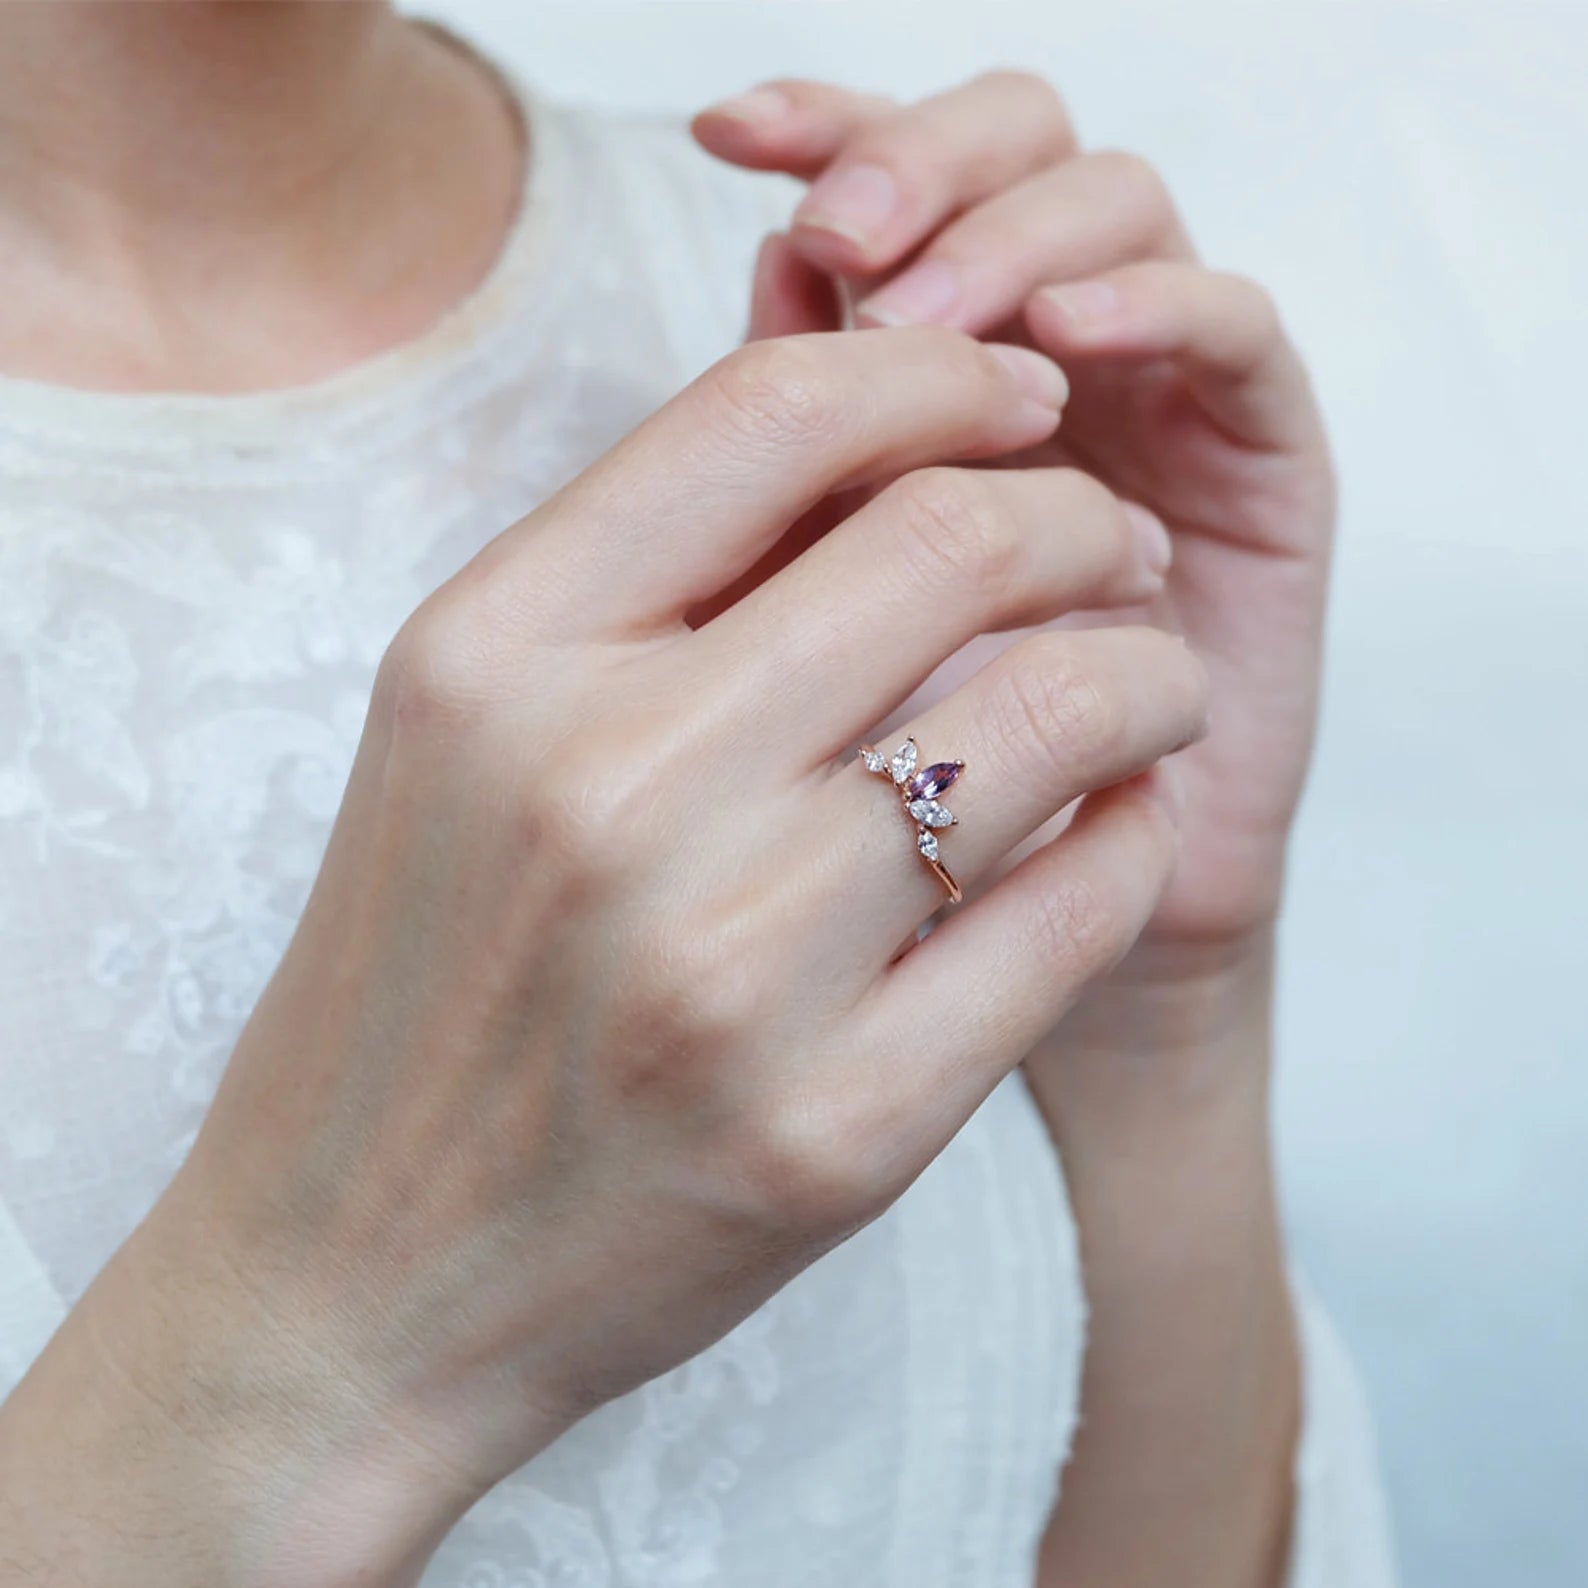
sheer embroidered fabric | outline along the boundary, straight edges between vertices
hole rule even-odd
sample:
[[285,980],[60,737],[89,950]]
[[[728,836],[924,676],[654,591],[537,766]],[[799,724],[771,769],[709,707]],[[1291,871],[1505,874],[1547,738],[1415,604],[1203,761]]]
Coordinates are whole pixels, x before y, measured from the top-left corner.
[[[0,1063],[0,1395],[9,1390],[86,1284],[157,1196],[190,1144],[240,1027],[284,948],[317,866],[350,764],[378,659],[399,623],[447,574],[737,340],[755,242],[786,207],[781,188],[711,167],[676,130],[536,105],[532,169],[522,216],[488,282],[424,339],[313,388],[241,398],[111,397],[0,381]],[[1075,1421],[1084,1314],[1073,1225],[1047,1134],[1015,1077],[887,1216],[815,1266],[712,1350],[590,1418],[471,1512],[437,1556],[425,1584],[473,1588],[861,1588],[1014,1588],[1025,1583]],[[1343,1359],[1307,1304],[1309,1428],[1301,1459],[1296,1583],[1312,1588],[1372,1588],[1389,1581],[1365,1418]]]

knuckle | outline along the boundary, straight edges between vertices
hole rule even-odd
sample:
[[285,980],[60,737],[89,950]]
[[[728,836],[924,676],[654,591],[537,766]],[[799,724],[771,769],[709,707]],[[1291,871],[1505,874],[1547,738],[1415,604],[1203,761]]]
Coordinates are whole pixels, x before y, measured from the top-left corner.
[[655,797],[642,768],[645,760],[574,740],[559,746],[556,758],[520,797],[518,818],[525,845],[538,869],[568,881],[631,880],[642,871],[646,852],[645,833]]
[[864,341],[878,360],[906,352],[923,373],[923,379],[961,391],[968,403],[981,405],[1007,402],[1011,381],[1010,371],[987,345],[962,330],[942,325],[929,324],[860,332],[855,342]]
[[852,356],[867,359],[865,373],[875,379],[885,362],[918,371],[920,381],[962,392],[968,404],[984,404],[992,398],[1007,398],[1011,378],[1008,370],[984,344],[962,330],[942,325],[924,324],[882,329],[870,329],[851,334]]
[[977,79],[978,83],[991,88],[999,88],[1034,97],[1057,101],[1059,95],[1050,80],[1041,74],[1026,68],[1008,67],[995,67],[981,74]]
[[1016,764],[1029,766],[1034,755],[1048,760],[1055,769],[1073,774],[1079,765],[1109,758],[1118,745],[1124,729],[1119,710],[1079,661],[1066,634],[1045,632],[1020,643],[1011,651],[995,716],[998,733]]
[[990,478],[975,471],[939,466],[919,470],[902,478],[889,489],[890,505],[909,565],[916,579],[932,592],[961,588],[967,584],[996,593],[1010,587],[1019,576],[1024,550],[1020,529],[1012,509]]
[[724,428],[732,436],[760,446],[779,447],[819,443],[830,439],[843,425],[842,405],[831,363],[818,350],[810,338],[790,337],[767,339],[748,344],[715,365],[707,378],[710,398]]
[[1155,166],[1143,156],[1131,151],[1114,149],[1099,152],[1095,157],[1136,210],[1155,226],[1166,225],[1175,213],[1173,197],[1165,179]]
[[1027,148],[1035,148],[1044,157],[1055,159],[1075,149],[1075,130],[1065,98],[1040,71],[1028,71],[1020,67],[998,67],[981,75],[976,82],[1003,107],[1005,115],[1023,127]]
[[896,180],[907,186],[917,180],[917,170],[923,163],[915,135],[919,123],[912,108],[902,108],[893,111],[855,133],[845,152],[845,164],[882,167],[890,172]]
[[1022,68],[996,68],[983,74],[978,81],[998,94],[1000,103],[1019,103],[1040,118],[1036,125],[1044,143],[1056,146],[1068,145],[1074,141],[1073,125],[1067,103],[1052,81],[1040,73]]
[[1270,346],[1282,340],[1285,334],[1277,301],[1267,288],[1252,278],[1235,273],[1219,273],[1218,277],[1236,305],[1240,321],[1249,327],[1251,339],[1259,345]]
[[723,928],[660,921],[651,923],[646,950],[630,954],[630,1026],[624,1041],[614,1045],[616,1084],[625,1097],[642,1093],[664,1100],[671,1109],[695,1111],[707,1105],[764,1022],[764,983]]
[[1001,409],[1008,399],[1012,377],[1009,369],[986,344],[958,329],[944,326],[929,325],[882,331],[879,335],[890,337],[910,336],[918,341],[923,351],[922,363],[936,372],[933,377],[962,391],[967,401],[984,407],[990,403]]
[[938,152],[929,135],[929,120],[919,104],[906,104],[891,109],[857,130],[845,152],[845,165],[873,165],[883,167],[905,190],[914,187],[929,176]]
[[1060,467],[1055,472],[1055,488],[1060,493],[1062,506],[1067,514],[1092,518],[1111,518],[1117,515],[1118,500],[1113,491],[1094,475],[1082,469],[1073,467]]
[[1124,948],[1122,927],[1117,911],[1109,908],[1096,888],[1084,878],[1071,877],[1042,892],[1031,919],[1032,947],[1057,976],[1078,982],[1096,974],[1116,958]]
[[740,1049],[761,1025],[766,985],[736,933],[727,923],[669,925],[657,954],[664,1019],[696,1050],[713,1054]]
[[1115,870],[1110,882],[1107,869],[1098,869],[1090,876],[1072,872],[1043,889],[1027,922],[1028,945],[1061,981],[1076,989],[1112,969],[1129,952],[1173,870],[1180,845],[1177,820],[1159,799],[1138,788],[1116,790],[1109,799],[1124,802],[1124,809],[1114,808],[1114,839],[1125,847],[1116,852],[1116,864],[1128,860],[1128,873]]
[[827,1239],[852,1231],[876,1215],[886,1203],[887,1194],[870,1162],[874,1154],[813,1097],[783,1097],[746,1129],[741,1149],[741,1166],[753,1203],[769,1223],[811,1237]]
[[795,99],[805,101],[822,94],[824,86],[821,82],[807,78],[784,76],[778,76],[758,81],[755,86],[760,89],[776,91]]
[[479,627],[459,603],[448,604],[433,598],[414,612],[391,641],[378,669],[374,694],[398,729],[426,729],[459,725],[474,719],[489,696],[490,670]]

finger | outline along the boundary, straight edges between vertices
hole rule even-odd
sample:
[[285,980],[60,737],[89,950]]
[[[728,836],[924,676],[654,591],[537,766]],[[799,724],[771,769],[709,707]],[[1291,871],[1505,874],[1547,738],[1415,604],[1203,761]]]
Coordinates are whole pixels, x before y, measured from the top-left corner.
[[841,275],[870,276],[893,266],[918,247],[951,216],[1070,154],[1075,139],[1061,99],[1043,80],[1022,72],[998,72],[861,126],[796,209],[791,237],[812,262]]
[[1187,257],[1191,247],[1163,181],[1149,165],[1133,156],[1101,151],[1055,165],[994,196],[942,230],[914,262],[856,305],[856,323],[875,325],[939,323],[978,334],[1008,321],[1040,285],[1102,271],[1128,260],[1153,255]]
[[[822,857],[832,888],[855,893],[855,878],[864,878],[864,926],[876,960],[943,903],[943,886],[918,854],[918,822],[933,831],[940,859],[964,888],[990,873],[1016,845],[1077,798],[1135,775],[1204,734],[1208,683],[1202,665],[1180,639],[1150,626],[1039,631],[1012,644],[950,696],[934,704],[878,749],[889,756],[906,736],[917,745],[917,771],[947,761],[965,763],[949,789],[932,798],[955,818],[950,826],[925,808],[908,812],[892,780],[872,773],[856,758],[837,770],[820,792],[814,829],[832,835]],[[853,942],[841,946],[854,962]]]
[[843,322],[837,286],[831,277],[815,268],[793,248],[785,234],[773,233],[762,242],[752,280],[751,311],[746,340],[760,340],[774,337],[840,329]]
[[741,95],[704,109],[691,123],[694,136],[707,151],[731,163],[752,169],[781,171],[804,179],[816,176],[860,128],[896,111],[896,102],[886,96],[863,93],[820,82],[782,79],[762,84]]
[[1038,290],[1027,306],[1027,321],[1036,342],[1062,360],[1173,359],[1180,364],[1195,394],[1219,423],[1248,445],[1286,450],[1317,438],[1321,425],[1302,361],[1284,331],[1272,298],[1253,281],[1183,262],[1145,261],[1115,269],[1093,279],[1066,282]]
[[733,680],[752,736],[771,731],[812,766],[827,761],[863,728],[885,718],[947,658],[980,632],[1041,624],[1070,611],[1146,601],[1160,590],[1170,558],[1170,536],[1152,515],[1125,505],[1092,477],[1072,469],[996,470],[937,467],[907,474],[700,632],[696,641],[705,670]]
[[589,638],[663,630],[750,566],[805,510],[840,488],[947,458],[991,456],[1029,446],[1051,434],[1067,387],[1053,362],[1025,349],[987,346],[955,333],[926,330],[906,333],[838,333],[782,338],[748,344],[716,365],[538,510],[502,536],[471,566],[470,577],[489,582],[515,625]]
[[1067,829],[1000,880],[984,897],[950,916],[884,973],[860,1011],[867,1055],[907,1093],[896,1100],[901,1111],[930,1108],[945,1141],[985,1096],[1058,1023],[1089,983],[1112,968],[1144,930],[1173,871],[1178,850],[1177,801],[1170,766],[1161,766],[1145,777],[1088,797]]

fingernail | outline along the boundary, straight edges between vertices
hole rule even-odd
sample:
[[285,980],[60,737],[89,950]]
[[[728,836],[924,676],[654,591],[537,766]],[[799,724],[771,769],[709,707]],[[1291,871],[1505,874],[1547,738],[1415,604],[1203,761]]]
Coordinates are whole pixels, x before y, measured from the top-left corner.
[[1031,399],[1055,411],[1061,410],[1068,397],[1069,385],[1063,371],[1053,361],[1030,349],[1001,344],[988,346],[988,350],[1010,373],[1023,393]]
[[1123,511],[1135,540],[1138,554],[1143,564],[1155,575],[1162,576],[1171,564],[1173,551],[1171,537],[1165,525],[1153,514],[1143,507],[1133,502],[1124,502]]
[[924,324],[942,321],[960,298],[959,273],[952,265],[942,261],[924,261],[903,273],[857,306],[857,318],[866,318],[884,325]]
[[751,125],[769,125],[788,115],[792,108],[792,103],[788,96],[780,90],[769,87],[757,87],[711,106],[703,114],[716,115]]
[[1086,330],[1110,318],[1118,306],[1119,294],[1114,285],[1099,281],[1086,281],[1044,288],[1042,296],[1060,311],[1073,329]]
[[833,231],[858,242],[864,242],[887,223],[897,205],[897,187],[892,175],[883,168],[872,165],[858,165],[825,173],[813,186],[795,212],[795,224]]

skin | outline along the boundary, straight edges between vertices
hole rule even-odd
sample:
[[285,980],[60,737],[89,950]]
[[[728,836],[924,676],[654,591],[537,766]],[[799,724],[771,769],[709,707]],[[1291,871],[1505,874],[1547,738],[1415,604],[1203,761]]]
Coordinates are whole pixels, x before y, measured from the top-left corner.
[[[939,902],[889,802],[857,766],[830,763],[974,633],[1155,599],[1164,563],[1152,521],[1045,448],[1066,384],[1044,359],[978,352],[971,326],[804,338],[738,353],[437,592],[394,642],[323,874],[294,944],[245,1033],[197,1149],[155,1214],[112,1262],[0,1415],[0,1559],[24,1579],[130,1583],[410,1584],[457,1513],[587,1408],[701,1348],[800,1267],[883,1208],[1022,1057],[1067,1150],[1094,1307],[1087,1428],[1065,1492],[1093,1473],[1095,1525],[1057,1519],[1045,1570],[1070,1581],[1147,1582],[1119,1529],[1146,1484],[1209,1583],[1201,1534],[1233,1535],[1236,1569],[1275,1532],[1294,1388],[1288,1355],[1253,1394],[1207,1368],[1287,1336],[1283,1297],[1240,1338],[1208,1314],[1208,1296],[1266,1297],[1278,1260],[1230,1244],[1228,1209],[1261,1228],[1272,1201],[1241,1165],[1267,1160],[1260,1118],[1265,960],[1228,932],[1175,934],[1177,795],[1149,766],[1202,730],[1206,678],[1186,647],[1136,623],[1025,637],[972,678],[902,708],[927,749],[944,744],[990,775],[959,784],[946,852],[976,899],[902,961],[883,953]],[[491,256],[520,153],[492,85],[374,6],[177,7],[4,7],[0,24],[57,69],[17,73],[4,103],[35,141],[9,139],[0,182],[16,243],[69,250],[78,290],[127,284],[110,336],[5,348],[40,379],[227,390],[313,377],[327,348],[386,346],[438,314]],[[213,224],[276,335],[255,335],[199,269],[177,294],[185,224],[224,205],[272,124],[300,186],[251,253],[243,215]],[[789,331],[851,270],[811,226],[762,257],[757,328]],[[396,210],[453,216],[414,279],[376,284],[316,259],[317,225],[390,245]],[[426,81],[461,130],[447,161],[416,165],[382,83]],[[1215,1442],[1199,1520],[1182,1474],[1198,1396],[1273,1438]],[[50,77],[92,84],[96,141],[49,110]],[[1007,873],[1004,857],[1081,794],[1101,787],[1071,829]],[[360,137],[316,145],[346,83],[369,88]],[[222,129],[212,163],[170,160],[198,116]],[[816,824],[838,841],[790,866],[772,837]],[[649,1230],[688,1259],[655,1276],[632,1244]],[[1199,320],[1170,362],[1217,371]],[[1156,1377],[1110,1404],[1158,1330]],[[924,1006],[948,1038],[924,1059],[914,1041]],[[831,130],[823,170],[863,131],[855,118]],[[273,40],[293,74],[243,71]],[[1166,1260],[1163,1205],[1190,1246]],[[991,472],[942,465],[979,456],[1023,465]],[[236,72],[193,76],[199,46]],[[1092,376],[1068,350],[1078,407]]]
[[10,375],[99,390],[241,392],[314,381],[421,333],[480,281],[495,258],[520,196],[523,152],[515,110],[475,62],[369,0],[212,0],[142,4],[127,0],[24,1],[0,6],[0,272],[9,300],[31,312],[0,316],[0,368]]
[[[1183,848],[1175,876],[1136,947],[1029,1056],[1025,1070],[1062,1154],[1080,1227],[1091,1317],[1080,1432],[1042,1555],[1041,1581],[1055,1585],[1266,1584],[1282,1576],[1290,1502],[1289,1468],[1299,1416],[1295,1351],[1270,1161],[1268,1116],[1274,923],[1282,896],[1285,848],[1313,737],[1335,487],[1322,424],[1300,360],[1260,287],[1201,265],[1161,180],[1136,157],[1082,149],[1061,100],[1038,78],[999,72],[910,107],[806,81],[769,83],[696,119],[696,137],[720,158],[812,181],[789,234],[768,239],[758,267],[752,335],[774,335],[835,323],[846,301],[860,325],[940,324],[1037,345],[1063,363],[1073,388],[1062,433],[1036,456],[1075,462],[1168,527],[1175,560],[1146,617],[1186,635],[1210,668],[1215,730],[1176,759],[1183,791]],[[953,687],[962,665],[952,663],[923,695]]]

